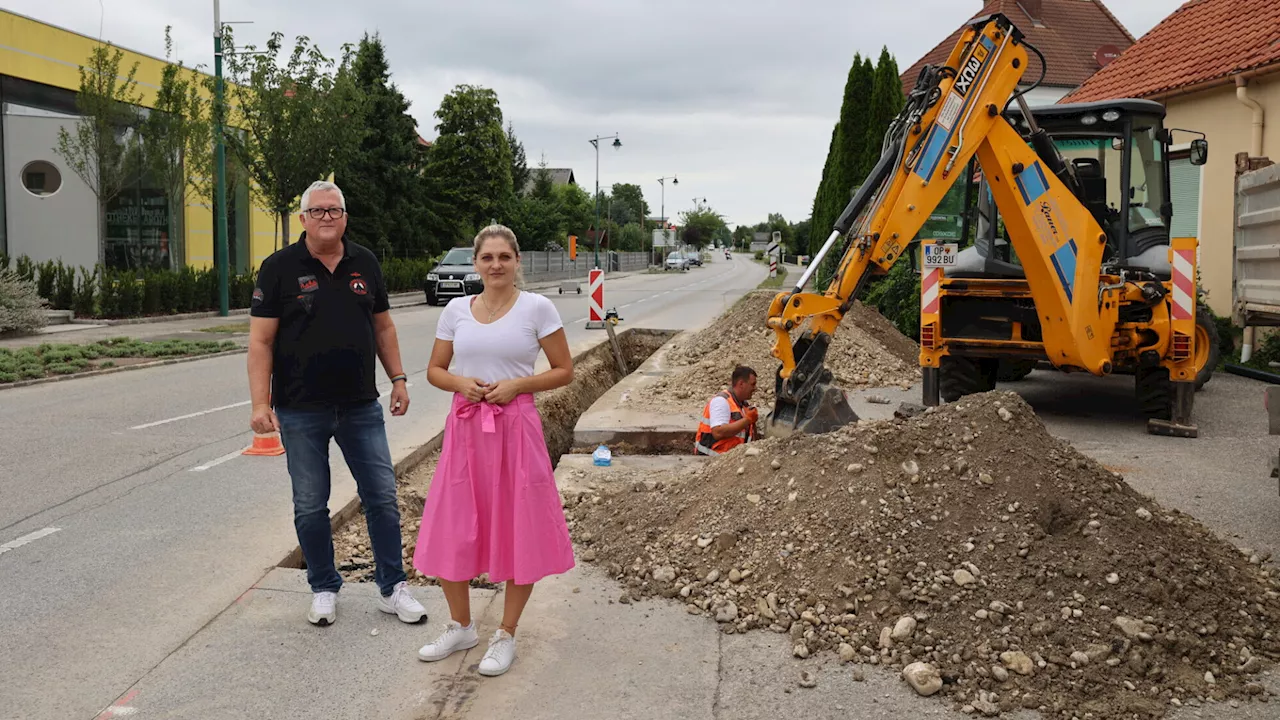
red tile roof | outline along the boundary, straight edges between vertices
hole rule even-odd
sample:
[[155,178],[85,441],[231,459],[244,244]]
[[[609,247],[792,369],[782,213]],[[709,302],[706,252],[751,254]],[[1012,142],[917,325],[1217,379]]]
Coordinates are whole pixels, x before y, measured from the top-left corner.
[[1119,58],[1101,70],[1068,97],[1071,102],[1079,102],[1128,97],[1147,97],[1195,85],[1227,81],[1232,74],[1280,62],[1280,4],[1274,0],[1190,0],[1156,26]]
[[[1049,67],[1042,85],[1076,88],[1100,68],[1094,57],[1095,51],[1102,46],[1111,45],[1123,51],[1134,43],[1133,37],[1099,0],[1043,0],[1038,25],[1016,0],[985,0],[983,7],[945,40],[901,74],[905,94],[909,93],[914,85],[920,70],[926,64],[939,65],[946,61],[969,21],[974,18],[1002,12],[1024,33],[1028,42],[1044,53]],[[1023,78],[1026,84],[1039,78],[1040,66],[1038,58],[1033,53]],[[1271,0],[1244,0],[1265,3]]]

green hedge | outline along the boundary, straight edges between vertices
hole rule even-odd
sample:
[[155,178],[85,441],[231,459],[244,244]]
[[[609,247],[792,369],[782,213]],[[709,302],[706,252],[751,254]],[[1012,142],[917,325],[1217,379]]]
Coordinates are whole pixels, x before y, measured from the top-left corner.
[[[175,271],[161,270],[115,270],[96,266],[92,268],[66,266],[61,260],[34,264],[26,255],[12,259],[0,256],[0,270],[13,265],[13,272],[20,278],[34,283],[38,293],[55,310],[73,310],[79,317],[121,318],[219,310],[218,273],[214,268],[200,269],[185,267]],[[435,265],[435,260],[390,258],[381,263],[390,293],[422,291],[428,273]],[[257,273],[232,274],[229,278],[229,304],[232,309],[249,307]]]

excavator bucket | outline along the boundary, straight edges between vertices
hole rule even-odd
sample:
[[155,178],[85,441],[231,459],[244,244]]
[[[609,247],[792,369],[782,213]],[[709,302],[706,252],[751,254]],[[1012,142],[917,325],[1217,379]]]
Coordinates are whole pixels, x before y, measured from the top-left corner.
[[828,377],[827,381],[816,383],[810,392],[794,400],[786,398],[782,393],[778,393],[774,408],[767,418],[767,436],[772,437],[786,437],[796,433],[815,434],[825,433],[858,420],[858,416],[853,410],[844,391],[831,383]]

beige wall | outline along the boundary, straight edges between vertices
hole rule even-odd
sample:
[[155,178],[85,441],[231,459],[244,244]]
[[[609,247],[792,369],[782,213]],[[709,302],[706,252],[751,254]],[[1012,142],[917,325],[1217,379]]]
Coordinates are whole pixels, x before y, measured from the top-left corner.
[[[1237,100],[1234,85],[1163,99],[1168,110],[1166,127],[1204,132],[1209,144],[1209,162],[1202,168],[1200,218],[1200,268],[1202,285],[1207,292],[1210,306],[1218,315],[1229,315],[1232,302],[1232,258],[1234,219],[1234,158],[1236,153],[1250,151],[1252,111]],[[1262,154],[1280,162],[1280,72],[1249,80],[1248,95],[1262,104],[1266,112]],[[1187,143],[1194,136],[1175,132],[1174,143]]]

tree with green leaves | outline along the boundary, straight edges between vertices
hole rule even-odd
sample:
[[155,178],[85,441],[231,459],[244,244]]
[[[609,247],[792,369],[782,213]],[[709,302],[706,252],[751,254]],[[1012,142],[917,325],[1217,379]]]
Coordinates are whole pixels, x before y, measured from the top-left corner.
[[643,192],[639,185],[630,183],[616,183],[612,186],[610,197],[612,201],[612,217],[614,221],[624,226],[631,223],[641,224],[649,213],[649,207],[644,199]]
[[869,175],[879,159],[888,127],[901,111],[905,103],[897,62],[885,47],[881,53],[875,69],[867,112],[866,140],[860,163],[855,169],[854,175],[859,181]]
[[[200,92],[205,83],[195,69],[189,70],[181,63],[166,62],[154,104],[140,128],[145,171],[165,190],[169,205],[170,269],[176,269],[182,258],[181,243],[186,234],[182,223],[188,190],[203,198],[211,198],[213,152],[212,126],[210,120],[210,101]],[[172,54],[171,27],[166,27],[165,35],[166,61]]]
[[684,228],[683,235],[684,243],[700,249],[711,242],[726,225],[723,216],[707,205],[699,204],[696,209],[680,213],[680,225]]
[[825,241],[836,221],[852,196],[853,190],[865,177],[858,175],[867,145],[869,112],[868,103],[874,84],[874,70],[870,62],[856,54],[847,77],[840,117],[835,127],[824,176],[815,199],[812,221],[814,243],[819,246]]
[[336,158],[335,181],[342,187],[352,221],[348,226],[348,236],[367,247],[401,256],[431,254],[438,250],[426,228],[439,224],[439,219],[430,217],[434,211],[426,204],[416,123],[409,113],[410,103],[392,81],[383,41],[379,36],[365,34],[359,44],[351,65],[351,78],[363,99],[359,120],[366,130],[354,152]]
[[511,154],[511,171],[513,192],[520,195],[524,192],[530,178],[530,172],[524,147],[515,135],[513,125],[508,121],[506,137]]
[[426,171],[431,195],[449,208],[449,224],[453,229],[453,243],[465,243],[476,231],[500,217],[510,206],[509,199],[513,192],[511,151],[503,126],[503,118],[496,93],[491,89],[468,85],[459,85],[445,97],[436,113],[438,137],[429,153]]
[[228,93],[237,112],[236,123],[244,128],[245,133],[227,133],[227,147],[248,171],[256,198],[279,218],[279,229],[286,245],[290,240],[289,221],[297,200],[312,182],[325,178],[335,170],[341,160],[354,152],[364,137],[364,124],[352,120],[362,116],[362,97],[352,77],[350,48],[345,46],[338,67],[305,37],[297,38],[293,50],[282,63],[283,34],[273,33],[260,54],[252,44],[237,50],[228,29],[223,44],[232,81]]
[[65,127],[59,129],[55,151],[84,182],[96,196],[98,205],[99,262],[104,258],[107,207],[138,174],[136,128],[138,124],[141,99],[136,80],[137,61],[121,76],[122,51],[109,45],[99,44],[93,48],[87,61],[79,70],[80,83],[76,101],[79,117],[70,133]]

